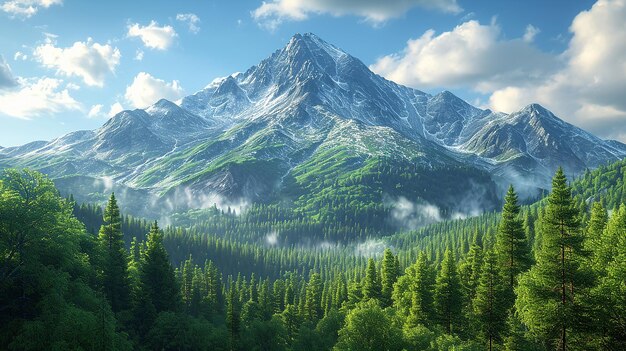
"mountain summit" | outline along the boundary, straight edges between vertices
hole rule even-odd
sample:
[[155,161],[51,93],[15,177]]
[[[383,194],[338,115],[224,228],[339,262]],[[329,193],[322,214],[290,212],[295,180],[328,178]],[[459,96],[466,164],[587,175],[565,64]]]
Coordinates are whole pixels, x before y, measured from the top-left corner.
[[[48,142],[36,142],[18,147],[0,149],[0,167],[31,167],[50,174],[64,191],[71,192],[80,200],[98,200],[98,194],[117,187],[129,194],[148,196],[151,204],[134,205],[133,210],[138,213],[171,212],[210,206],[221,203],[240,204],[258,201],[271,202],[289,200],[303,203],[312,193],[341,185],[340,179],[358,179],[378,165],[380,173],[390,171],[382,165],[389,164],[394,169],[409,169],[412,174],[430,174],[429,185],[404,195],[399,189],[397,195],[434,201],[427,188],[439,188],[448,193],[435,198],[451,198],[444,206],[451,206],[462,197],[473,198],[472,184],[482,187],[481,193],[494,193],[493,181],[502,186],[512,183],[532,189],[548,188],[551,175],[560,164],[568,174],[579,174],[585,170],[626,156],[626,145],[613,141],[605,141],[561,120],[541,106],[534,104],[511,114],[498,113],[474,107],[448,91],[433,95],[397,84],[373,73],[361,61],[312,34],[295,34],[285,46],[247,71],[216,79],[197,93],[183,98],[180,106],[164,99],[147,108],[120,112],[97,130],[76,132]],[[437,174],[462,174],[454,189]],[[373,188],[365,190],[380,198],[394,189]]]

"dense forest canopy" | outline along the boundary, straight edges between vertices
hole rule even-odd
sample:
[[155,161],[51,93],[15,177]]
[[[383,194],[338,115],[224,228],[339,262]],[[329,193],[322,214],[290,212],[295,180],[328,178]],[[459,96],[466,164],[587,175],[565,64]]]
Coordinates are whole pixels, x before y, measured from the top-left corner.
[[[373,228],[359,211],[313,215],[286,212],[278,206],[255,206],[243,215],[215,210],[187,227],[166,226],[121,214],[114,193],[104,208],[63,198],[48,177],[30,170],[7,170],[0,183],[0,349],[19,350],[63,349],[100,350],[132,349],[167,350],[626,350],[626,160],[588,172],[570,184],[561,169],[554,176],[550,193],[533,205],[521,206],[513,186],[507,191],[502,210],[466,219],[449,220],[380,238],[383,227]],[[311,207],[349,209],[350,197],[327,194]],[[329,245],[295,245],[292,236],[305,232]],[[267,239],[271,232],[280,233],[275,241]]]

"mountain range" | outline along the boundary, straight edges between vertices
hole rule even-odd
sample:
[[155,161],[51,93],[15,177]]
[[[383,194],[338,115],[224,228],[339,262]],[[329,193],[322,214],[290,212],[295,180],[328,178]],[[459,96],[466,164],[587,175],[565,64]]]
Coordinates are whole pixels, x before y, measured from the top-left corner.
[[[400,189],[394,195],[436,203],[453,211],[468,209],[459,203],[477,196],[498,194],[510,182],[529,195],[549,187],[550,178],[559,165],[572,177],[590,168],[626,157],[626,145],[613,140],[603,140],[560,119],[539,104],[531,104],[516,112],[508,114],[474,107],[448,91],[433,95],[394,83],[372,72],[361,61],[312,34],[295,34],[286,46],[246,71],[215,80],[201,90],[175,103],[163,99],[148,108],[122,111],[95,130],[74,132],[50,141],[37,141],[16,147],[0,148],[0,168],[29,167],[49,174],[63,192],[72,193],[80,201],[103,201],[111,189],[122,195],[128,210],[138,215],[171,213],[212,206],[242,208],[253,203],[290,203],[305,207],[306,197],[317,196],[338,187],[337,179],[357,179],[364,171],[382,163],[411,169],[431,176],[430,183],[405,195]],[[391,190],[373,185],[366,189],[382,201]],[[441,179],[458,173],[456,186]],[[479,211],[492,208],[494,203],[481,203]],[[440,194],[428,191],[431,184]]]

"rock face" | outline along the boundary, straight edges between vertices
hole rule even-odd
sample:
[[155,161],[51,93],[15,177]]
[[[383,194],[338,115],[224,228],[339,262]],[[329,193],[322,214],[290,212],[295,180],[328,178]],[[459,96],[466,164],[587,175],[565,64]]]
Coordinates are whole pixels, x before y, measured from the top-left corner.
[[540,105],[532,104],[515,113],[505,114],[476,108],[447,91],[433,96],[389,81],[373,73],[362,62],[312,34],[296,34],[287,45],[245,72],[214,80],[204,89],[183,99],[179,105],[163,99],[148,108],[120,112],[95,131],[78,131],[48,142],[34,142],[18,147],[0,148],[0,167],[30,167],[48,173],[77,197],[87,201],[100,200],[96,194],[113,186],[129,194],[139,194],[145,199],[133,198],[133,210],[143,215],[156,206],[160,211],[169,212],[201,207],[220,201],[257,201],[282,191],[284,180],[309,162],[331,162],[333,151],[341,150],[354,158],[350,170],[358,169],[367,158],[376,157],[429,167],[470,167],[487,172],[500,184],[512,183],[529,188],[548,188],[551,176],[560,164],[570,176],[626,156],[626,145],[613,141],[605,141],[561,120]]

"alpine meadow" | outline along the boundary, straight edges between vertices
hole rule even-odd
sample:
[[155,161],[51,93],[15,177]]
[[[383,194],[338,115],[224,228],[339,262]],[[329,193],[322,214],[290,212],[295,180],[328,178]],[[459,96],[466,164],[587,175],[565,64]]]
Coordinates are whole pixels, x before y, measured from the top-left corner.
[[0,350],[431,351],[527,351],[626,350],[626,0],[474,3],[463,0],[299,0],[176,2],[154,1],[0,0],[0,323]]

